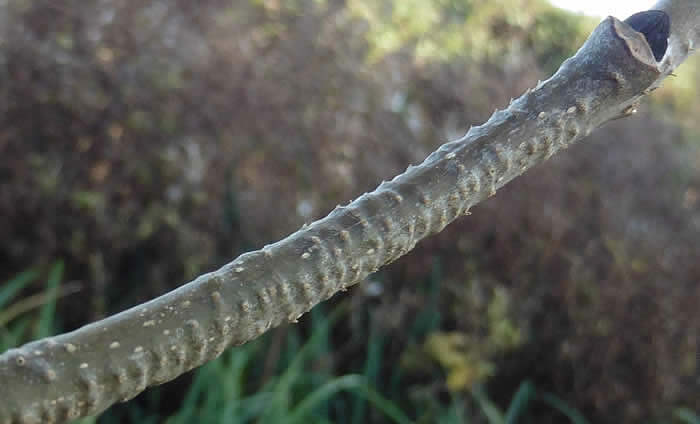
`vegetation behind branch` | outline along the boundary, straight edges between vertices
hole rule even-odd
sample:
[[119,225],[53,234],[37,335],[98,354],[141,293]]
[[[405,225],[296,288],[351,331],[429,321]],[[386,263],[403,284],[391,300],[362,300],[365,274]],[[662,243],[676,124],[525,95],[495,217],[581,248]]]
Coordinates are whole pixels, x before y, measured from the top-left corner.
[[[175,2],[9,0],[0,24],[0,213],[0,282],[23,270],[63,259],[65,280],[80,283],[81,294],[61,298],[56,310],[65,331],[167,291],[247,250],[278,239],[422,159],[440,143],[459,136],[552,71],[580,45],[595,21],[564,13],[536,0],[469,1],[267,0]],[[421,410],[447,412],[471,398],[464,393],[481,384],[504,410],[524,380],[569,402],[595,422],[631,422],[662,415],[681,405],[698,410],[698,311],[700,188],[696,139],[696,65],[689,62],[638,116],[615,123],[506,188],[466,217],[334,303],[355,312],[337,324],[324,351],[334,373],[372,375],[377,389],[414,419]],[[266,379],[276,372],[280,349],[266,349],[265,365],[254,369]],[[187,377],[164,387],[162,397],[182,399],[189,382]],[[387,416],[355,406],[360,421],[384,422]],[[384,340],[379,353],[367,354],[367,333]],[[535,408],[533,417],[556,420],[556,410]],[[39,279],[22,290],[25,297],[44,291]],[[304,338],[316,327],[306,318],[297,331]],[[125,420],[132,403],[110,412]],[[153,402],[163,415],[172,402]],[[282,329],[268,340],[289,337]]]

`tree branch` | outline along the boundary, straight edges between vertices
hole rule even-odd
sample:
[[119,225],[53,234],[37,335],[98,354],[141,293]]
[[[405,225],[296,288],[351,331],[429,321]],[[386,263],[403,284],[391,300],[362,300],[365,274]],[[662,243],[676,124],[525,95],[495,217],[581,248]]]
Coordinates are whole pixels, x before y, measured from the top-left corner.
[[0,355],[0,424],[57,422],[101,412],[114,403],[131,399],[149,386],[164,383],[220,355],[227,347],[244,343],[281,324],[295,320],[319,302],[352,285],[411,250],[419,240],[442,229],[506,183],[608,121],[632,113],[639,99],[661,83],[686,57],[699,40],[700,6],[697,0],[661,0],[656,7],[671,16],[671,33],[665,57],[657,63],[643,35],[615,18],[608,17],[594,31],[576,55],[566,61],[553,76],[496,113],[485,124],[471,129],[463,138],[443,145],[418,166],[411,166],[403,173],[343,207],[338,207],[326,217],[261,250],[245,254],[226,265],[152,301],[65,334],[36,341]]

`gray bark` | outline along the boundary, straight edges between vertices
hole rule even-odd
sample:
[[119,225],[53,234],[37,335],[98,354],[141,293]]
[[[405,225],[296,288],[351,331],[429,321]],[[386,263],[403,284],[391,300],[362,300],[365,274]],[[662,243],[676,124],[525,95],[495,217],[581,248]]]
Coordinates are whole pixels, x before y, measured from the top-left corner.
[[244,343],[281,324],[296,320],[319,302],[352,285],[411,250],[419,240],[440,230],[518,175],[580,139],[609,120],[630,115],[641,98],[652,90],[685,59],[699,40],[700,4],[697,0],[662,0],[654,7],[671,15],[671,33],[666,54],[658,64],[643,36],[616,18],[604,19],[573,58],[568,59],[552,77],[513,101],[505,110],[497,111],[485,124],[471,129],[463,138],[443,145],[418,166],[410,166],[405,172],[322,219],[261,250],[245,254],[226,265],[154,300],[65,334],[36,341],[0,354],[0,424],[59,422],[101,412],[114,403],[129,400],[150,386],[163,383],[220,355],[227,347]]

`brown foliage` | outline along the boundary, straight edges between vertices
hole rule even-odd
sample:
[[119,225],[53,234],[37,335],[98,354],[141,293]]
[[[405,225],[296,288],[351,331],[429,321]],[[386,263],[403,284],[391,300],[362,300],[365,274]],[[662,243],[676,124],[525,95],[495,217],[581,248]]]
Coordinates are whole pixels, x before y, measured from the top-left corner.
[[[70,278],[88,281],[91,308],[85,308],[85,297],[63,306],[67,324],[72,327],[158,294],[249,249],[277,239],[420,160],[444,140],[487,118],[494,105],[502,106],[540,78],[533,52],[525,51],[517,64],[463,62],[418,64],[409,53],[399,52],[371,66],[365,64],[364,23],[351,15],[341,1],[330,1],[323,7],[294,1],[305,13],[270,2],[103,1],[94,3],[40,1],[10,3],[0,51],[0,257],[5,277],[34,264],[64,257]],[[387,268],[385,287],[398,293],[371,307],[387,319],[388,331],[400,341],[389,349],[394,361],[406,348],[401,324],[424,306],[424,300],[409,283],[426,278],[436,256],[444,263],[443,328],[479,336],[483,330],[459,300],[467,282],[479,281],[488,298],[493,283],[509,290],[513,315],[528,338],[520,350],[497,357],[496,377],[490,380],[496,397],[506,399],[520,380],[528,377],[604,421],[636,420],[680,403],[697,407],[698,307],[700,258],[698,156],[673,126],[645,110],[640,117],[611,125],[513,184],[408,257]]]

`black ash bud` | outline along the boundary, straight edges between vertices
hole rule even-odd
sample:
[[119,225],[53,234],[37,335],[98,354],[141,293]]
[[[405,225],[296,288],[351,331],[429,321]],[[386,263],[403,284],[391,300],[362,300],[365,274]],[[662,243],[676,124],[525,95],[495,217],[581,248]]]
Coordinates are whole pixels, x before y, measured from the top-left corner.
[[644,35],[653,53],[656,60],[660,61],[663,57],[667,49],[670,30],[670,18],[668,14],[663,11],[657,10],[649,10],[642,12],[636,13],[627,18],[624,22],[631,26],[634,29]]

